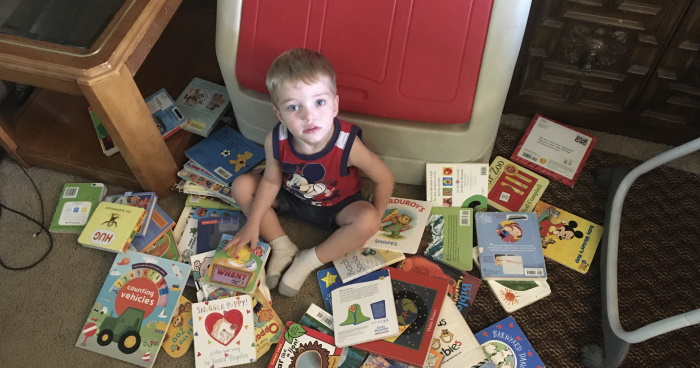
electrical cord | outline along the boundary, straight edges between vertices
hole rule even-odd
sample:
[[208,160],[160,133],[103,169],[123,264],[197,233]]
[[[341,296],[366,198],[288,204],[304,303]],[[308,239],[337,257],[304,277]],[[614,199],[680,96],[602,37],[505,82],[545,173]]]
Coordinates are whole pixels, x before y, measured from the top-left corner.
[[44,206],[42,197],[35,183],[26,171],[25,169],[18,165],[29,179],[35,189],[40,202],[41,218],[41,222],[21,212],[8,207],[1,203],[0,204],[0,217],[1,219],[3,209],[4,209],[23,217],[28,220],[40,226],[40,230],[32,235],[32,237],[36,237],[43,232],[45,232],[49,240],[49,246],[45,253],[36,261],[27,266],[15,267],[9,266],[0,258],[0,266],[6,269],[14,271],[26,270],[32,268],[44,260],[52,250],[53,246],[53,239],[51,234],[43,223],[44,215]]

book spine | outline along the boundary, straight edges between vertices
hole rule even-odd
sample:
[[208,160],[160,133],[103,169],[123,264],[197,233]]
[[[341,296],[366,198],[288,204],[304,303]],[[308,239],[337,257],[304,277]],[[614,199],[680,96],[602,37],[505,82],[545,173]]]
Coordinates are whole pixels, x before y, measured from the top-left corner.
[[196,172],[192,172],[186,169],[183,169],[178,172],[178,176],[183,179],[190,181],[195,184],[207,190],[223,195],[227,195],[230,191],[230,187],[226,186],[219,182],[212,181]]

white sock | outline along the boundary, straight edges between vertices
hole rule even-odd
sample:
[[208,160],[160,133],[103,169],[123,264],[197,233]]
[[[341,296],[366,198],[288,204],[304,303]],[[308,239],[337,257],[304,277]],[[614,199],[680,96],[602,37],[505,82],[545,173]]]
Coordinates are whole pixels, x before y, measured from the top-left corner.
[[283,276],[279,284],[278,290],[280,294],[290,297],[296,296],[309,274],[317,268],[323,265],[323,264],[318,258],[314,247],[297,253],[292,264]]
[[276,288],[282,273],[287,266],[289,266],[298,250],[297,246],[290,240],[288,236],[284,235],[271,241],[270,243],[271,251],[270,258],[267,263],[267,272],[266,283],[269,288]]

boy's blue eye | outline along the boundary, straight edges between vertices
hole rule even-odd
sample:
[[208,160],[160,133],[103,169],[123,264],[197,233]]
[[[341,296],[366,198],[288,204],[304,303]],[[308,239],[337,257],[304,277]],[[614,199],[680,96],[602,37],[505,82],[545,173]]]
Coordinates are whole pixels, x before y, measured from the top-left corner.
[[322,99],[320,99],[316,101],[316,106],[322,106],[326,104],[326,101]]
[[300,108],[296,105],[291,105],[287,107],[288,111],[294,112],[298,110]]

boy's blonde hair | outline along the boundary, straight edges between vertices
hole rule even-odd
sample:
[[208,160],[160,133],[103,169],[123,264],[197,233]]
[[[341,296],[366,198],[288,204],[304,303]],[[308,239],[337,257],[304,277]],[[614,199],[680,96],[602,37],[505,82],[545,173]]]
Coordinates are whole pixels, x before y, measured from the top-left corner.
[[308,84],[316,83],[321,77],[327,77],[330,83],[330,88],[334,96],[337,92],[336,87],[336,76],[334,68],[328,59],[324,56],[316,51],[300,48],[296,48],[284,52],[275,59],[268,70],[266,80],[266,85],[271,96],[272,102],[276,106],[278,102],[278,89],[286,85],[302,82]]

